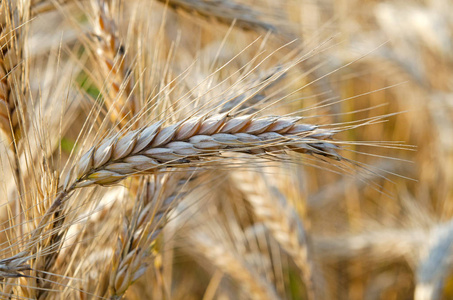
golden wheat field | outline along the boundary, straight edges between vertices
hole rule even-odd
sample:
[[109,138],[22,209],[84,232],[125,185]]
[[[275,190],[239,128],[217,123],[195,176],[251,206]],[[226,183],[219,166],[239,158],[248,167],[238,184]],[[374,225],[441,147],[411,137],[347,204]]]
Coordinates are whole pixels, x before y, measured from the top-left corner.
[[0,299],[183,299],[192,300],[261,299],[420,300],[453,299],[453,13],[453,3],[448,0],[274,0],[0,0]]

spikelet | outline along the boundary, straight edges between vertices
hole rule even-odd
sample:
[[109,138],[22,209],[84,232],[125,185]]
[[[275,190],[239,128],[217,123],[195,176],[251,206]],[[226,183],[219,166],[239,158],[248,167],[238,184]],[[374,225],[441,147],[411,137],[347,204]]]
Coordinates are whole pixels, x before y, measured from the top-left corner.
[[[295,124],[300,119],[296,117],[268,117],[256,118],[251,115],[231,118],[224,115],[203,119],[197,118],[189,119],[185,122],[163,127],[158,123],[142,129],[130,132],[119,138],[115,137],[107,138],[97,146],[92,148],[82,156],[68,176],[64,187],[66,191],[70,186],[83,187],[95,184],[102,185],[110,185],[118,182],[129,176],[139,173],[148,172],[154,172],[160,169],[172,166],[180,167],[193,165],[203,161],[210,157],[224,151],[248,153],[258,155],[276,151],[289,150],[301,153],[317,154],[336,159],[342,158],[336,153],[337,146],[327,141],[335,134],[335,130],[320,129],[313,125],[301,124]],[[74,176],[75,180],[70,182]]]

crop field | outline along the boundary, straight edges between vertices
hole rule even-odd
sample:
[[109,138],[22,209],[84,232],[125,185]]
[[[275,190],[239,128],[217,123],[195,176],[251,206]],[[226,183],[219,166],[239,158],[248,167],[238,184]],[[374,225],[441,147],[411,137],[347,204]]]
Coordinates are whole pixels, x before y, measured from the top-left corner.
[[224,300],[228,299],[377,300],[453,300],[453,13],[453,2],[446,0],[122,0],[0,0],[0,299],[105,299]]

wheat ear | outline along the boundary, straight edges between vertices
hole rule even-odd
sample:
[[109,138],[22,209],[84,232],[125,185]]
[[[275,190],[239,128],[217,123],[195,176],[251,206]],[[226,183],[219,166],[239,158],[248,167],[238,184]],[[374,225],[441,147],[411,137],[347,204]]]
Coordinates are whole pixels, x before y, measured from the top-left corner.
[[[7,136],[14,158],[13,170],[19,194],[23,195],[22,179],[19,159],[20,161],[20,152],[17,144],[21,135],[21,131],[24,127],[22,116],[26,108],[24,101],[24,97],[26,90],[25,76],[27,63],[24,60],[25,27],[24,23],[28,22],[29,12],[29,5],[28,1],[13,1],[9,0],[0,2],[0,43],[1,47],[0,56],[0,130]],[[19,208],[21,203],[17,203],[16,211],[19,216],[20,214]]]
[[97,60],[101,66],[101,70],[103,78],[104,88],[103,97],[112,121],[122,127],[126,125],[136,113],[136,107],[131,89],[131,85],[130,78],[127,76],[125,66],[125,50],[120,40],[119,33],[116,23],[112,17],[112,2],[110,5],[103,0],[93,0],[92,2],[96,16],[93,22],[94,29],[93,36],[94,48]]
[[176,188],[182,187],[186,184],[187,180],[184,173],[171,173],[171,172],[147,181],[142,185],[142,191],[137,200],[136,208],[129,223],[124,226],[118,241],[110,272],[110,295],[111,299],[120,299],[124,294],[129,286],[145,272],[153,256],[152,252],[157,238],[160,234],[167,222],[168,216],[184,193]]
[[235,22],[241,28],[249,30],[255,30],[259,29],[267,31],[276,31],[276,27],[272,24],[261,20],[264,16],[263,13],[243,4],[232,1],[223,0],[217,1],[191,0],[157,0],[166,4],[173,9],[180,10],[193,14],[194,13],[202,17],[209,19],[214,19],[221,23],[225,23],[228,26]]
[[1,46],[0,59],[0,128],[7,136],[11,141],[15,141],[20,135],[20,118],[19,114],[21,109],[25,109],[24,105],[20,105],[22,100],[19,95],[25,92],[21,90],[23,69],[25,64],[21,61],[23,58],[22,52],[23,52],[24,31],[23,24],[28,19],[29,8],[26,1],[2,1],[0,11],[0,42]]
[[413,253],[427,238],[427,234],[426,230],[420,229],[391,229],[387,229],[370,231],[354,235],[343,235],[331,237],[325,236],[315,236],[313,239],[314,248],[318,257],[324,261],[332,261],[356,258],[360,256],[365,257],[369,260],[378,259],[384,257],[388,260],[409,259]]
[[294,209],[289,204],[284,196],[271,182],[263,173],[249,172],[245,173],[233,172],[233,178],[236,184],[245,194],[247,199],[253,207],[253,212],[257,217],[270,231],[272,235],[286,252],[288,253],[302,273],[306,287],[308,299],[327,299],[327,297],[323,292],[323,286],[324,280],[314,264],[312,251],[307,239],[307,234],[303,224]]
[[9,258],[0,260],[0,278],[13,278],[20,277],[24,276],[23,271],[30,270],[30,266],[26,263],[29,258],[25,252],[21,252]]
[[301,119],[297,117],[265,117],[259,118],[249,115],[234,118],[230,118],[226,115],[219,115],[204,119],[200,118],[190,118],[184,122],[164,127],[158,123],[142,129],[129,132],[120,138],[116,137],[108,138],[84,154],[69,173],[62,188],[60,193],[47,213],[53,213],[74,189],[94,185],[110,185],[118,182],[131,175],[149,172],[156,172],[164,168],[171,167],[198,166],[208,158],[214,157],[218,158],[220,153],[230,151],[248,153],[256,155],[285,150],[290,150],[302,153],[318,154],[336,159],[342,158],[334,151],[338,147],[327,141],[337,131],[320,129],[316,126],[295,123]]
[[11,94],[11,72],[15,67],[17,62],[15,50],[13,47],[11,50],[11,45],[15,38],[14,34],[13,16],[10,15],[9,1],[1,1],[0,28],[1,53],[0,62],[0,82],[1,86],[0,93],[0,128],[12,142],[14,139],[14,133],[18,128],[18,117],[16,107],[16,103]]
[[451,221],[437,226],[432,229],[429,235],[428,244],[425,239],[423,244],[427,244],[424,255],[418,265],[416,275],[416,283],[414,299],[417,300],[431,300],[442,299],[442,293],[448,277],[451,273],[452,261],[453,239],[453,221]]
[[272,116],[259,118],[249,115],[234,118],[230,118],[225,114],[204,119],[200,118],[190,118],[184,122],[164,127],[157,123],[145,128],[129,132],[120,138],[116,136],[108,138],[84,154],[66,178],[63,189],[66,193],[75,188],[89,186],[94,184],[109,185],[116,183],[127,177],[138,173],[149,172],[154,172],[167,167],[174,166],[178,167],[198,165],[209,157],[218,157],[221,152],[239,152],[257,155],[284,150],[290,150],[302,153],[317,154],[337,159],[341,158],[334,150],[338,147],[326,140],[337,132],[333,130],[320,129],[316,126],[295,123],[301,119],[297,117],[276,117]]
[[261,276],[255,272],[253,270],[248,264],[230,249],[223,246],[221,242],[212,239],[206,234],[202,232],[194,232],[189,235],[194,247],[214,265],[234,279],[240,286],[246,290],[248,296],[249,296],[253,299],[278,299],[280,298],[274,289],[272,284],[270,284]]
[[220,153],[229,151],[247,153],[257,155],[285,150],[290,150],[302,153],[317,154],[337,159],[342,159],[335,151],[337,146],[326,141],[337,131],[333,130],[320,129],[316,126],[295,123],[301,119],[297,117],[265,117],[259,118],[249,115],[234,118],[230,118],[225,114],[204,119],[198,118],[190,118],[184,122],[165,127],[158,123],[142,129],[129,132],[120,138],[116,137],[108,138],[84,154],[67,176],[65,182],[60,191],[32,233],[24,251],[26,253],[31,250],[52,217],[75,189],[95,185],[110,185],[118,182],[131,175],[146,172],[155,172],[171,166],[181,167],[185,166],[198,165],[205,159],[211,157],[219,157]]

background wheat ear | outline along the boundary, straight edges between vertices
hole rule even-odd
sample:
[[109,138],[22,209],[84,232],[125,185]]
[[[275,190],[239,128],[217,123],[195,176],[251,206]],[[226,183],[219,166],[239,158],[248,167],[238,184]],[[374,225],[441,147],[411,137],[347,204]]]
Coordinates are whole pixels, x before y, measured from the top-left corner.
[[24,114],[23,110],[25,109],[24,97],[19,87],[23,84],[24,79],[23,76],[26,65],[22,60],[23,56],[25,36],[25,28],[20,28],[27,20],[28,11],[26,6],[26,2],[21,3],[17,3],[9,1],[2,1],[1,6],[1,31],[0,36],[2,53],[1,54],[0,68],[1,84],[2,85],[0,97],[0,127],[9,139],[11,144],[20,138],[20,127],[25,127],[20,123]]

